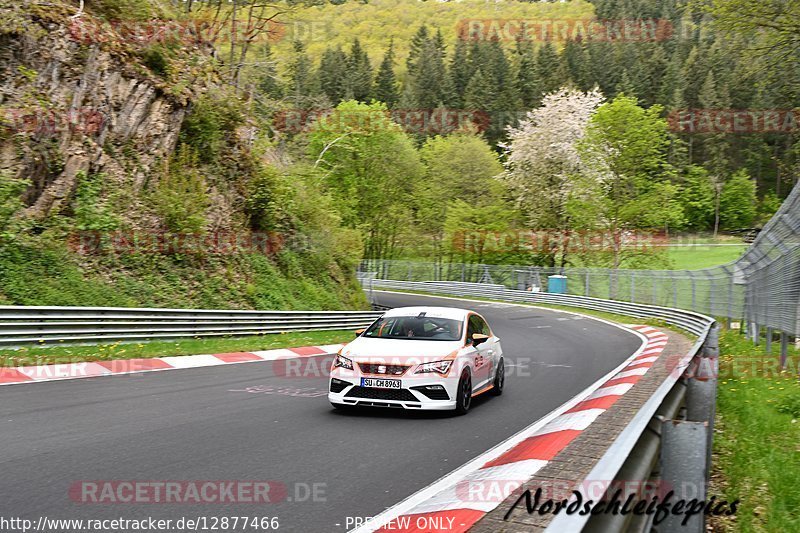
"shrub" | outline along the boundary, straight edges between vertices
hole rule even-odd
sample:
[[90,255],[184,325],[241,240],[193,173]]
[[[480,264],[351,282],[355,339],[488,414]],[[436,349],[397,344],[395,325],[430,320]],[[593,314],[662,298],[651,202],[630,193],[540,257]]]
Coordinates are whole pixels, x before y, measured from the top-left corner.
[[196,167],[196,153],[182,146],[179,153],[166,168],[152,195],[153,206],[168,230],[177,233],[196,233],[202,231],[206,225],[205,212],[210,204],[205,179]]
[[188,145],[199,155],[199,161],[206,164],[216,162],[226,145],[226,140],[231,137],[243,119],[238,101],[230,97],[205,96],[194,104],[190,114],[184,120],[180,136],[181,143]]
[[77,185],[74,198],[74,212],[77,228],[86,231],[110,231],[119,227],[120,220],[111,210],[102,197],[105,174],[88,174],[82,171],[77,174]]

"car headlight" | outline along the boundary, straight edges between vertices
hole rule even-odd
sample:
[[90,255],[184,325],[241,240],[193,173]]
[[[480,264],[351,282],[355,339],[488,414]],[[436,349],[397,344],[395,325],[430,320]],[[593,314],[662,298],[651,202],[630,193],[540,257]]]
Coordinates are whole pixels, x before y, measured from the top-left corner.
[[343,369],[353,370],[353,365],[351,360],[345,357],[338,353],[334,361],[333,368],[334,370],[338,367],[345,368]]
[[445,375],[448,373],[453,362],[452,360],[444,360],[442,361],[420,364],[414,374],[431,373],[437,373],[441,375]]

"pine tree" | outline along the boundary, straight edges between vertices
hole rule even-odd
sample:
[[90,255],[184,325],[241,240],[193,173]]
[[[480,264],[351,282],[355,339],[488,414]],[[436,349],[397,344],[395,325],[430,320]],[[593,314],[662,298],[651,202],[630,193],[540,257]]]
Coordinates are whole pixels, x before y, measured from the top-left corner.
[[341,48],[337,47],[337,49],[327,48],[322,56],[318,72],[318,76],[321,90],[329,99],[332,105],[336,106],[344,99],[348,89],[347,84],[348,69],[347,68],[347,56]]
[[394,57],[393,44],[391,41],[389,46],[380,65],[375,81],[375,98],[379,101],[384,102],[390,109],[395,107],[400,97],[398,91],[397,81],[394,71]]
[[631,77],[627,68],[623,70],[622,77],[616,87],[615,95],[619,94],[623,94],[630,97],[638,98],[638,91]]
[[519,39],[516,44],[516,53],[517,59],[516,78],[515,82],[522,106],[525,110],[530,110],[540,105],[542,96],[541,83],[537,70],[536,54],[530,41]]
[[451,105],[458,109],[463,108],[464,104],[464,95],[468,84],[474,72],[470,69],[468,47],[464,40],[459,39],[456,44],[453,56],[451,60],[449,72],[450,85],[454,94],[451,100]]
[[446,56],[446,45],[442,34],[441,29],[437,28],[437,31],[432,40],[434,44],[439,51],[442,58],[444,59]]
[[415,69],[417,60],[424,46],[429,40],[429,33],[426,25],[422,25],[417,32],[412,38],[409,44],[409,52],[406,65],[408,72],[412,72]]
[[[504,127],[506,125],[516,125],[521,104],[515,81],[513,69],[499,41],[492,41],[488,43],[486,52],[489,59],[487,65],[496,96],[495,100],[490,108],[493,118]],[[502,129],[498,125],[498,131],[502,136]]]
[[305,51],[305,48],[302,42],[296,41],[293,43],[294,55],[288,67],[289,91],[289,96],[298,108],[306,108],[310,107],[314,96],[318,94],[318,85],[312,69],[312,63]]
[[415,103],[415,107],[427,110],[432,110],[447,103],[449,99],[447,77],[443,59],[435,43],[431,40],[421,49],[413,70],[409,72],[410,82]]
[[467,87],[464,98],[465,104],[465,108],[470,110],[488,112],[493,106],[496,96],[494,84],[488,75],[484,74],[483,70],[479,68],[474,74]]
[[356,38],[353,43],[350,54],[347,58],[347,96],[359,101],[366,102],[372,92],[372,70],[369,58],[366,52],[362,47],[358,38]]
[[560,88],[565,80],[560,79],[560,64],[559,57],[553,45],[548,41],[538,49],[536,61],[536,69],[540,76],[540,80],[542,85],[542,92],[546,94],[554,92]]
[[561,56],[562,66],[566,74],[576,87],[582,91],[585,92],[591,89],[593,85],[590,80],[590,73],[586,63],[588,61],[584,47],[579,43],[568,39],[565,45]]

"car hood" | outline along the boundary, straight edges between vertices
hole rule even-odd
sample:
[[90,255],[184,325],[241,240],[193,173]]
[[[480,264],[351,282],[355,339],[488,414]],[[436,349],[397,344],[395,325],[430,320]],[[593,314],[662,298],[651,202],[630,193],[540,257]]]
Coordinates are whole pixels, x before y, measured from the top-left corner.
[[464,347],[462,341],[439,341],[405,340],[359,337],[343,348],[342,355],[360,362],[374,361],[393,364],[428,362],[440,360]]

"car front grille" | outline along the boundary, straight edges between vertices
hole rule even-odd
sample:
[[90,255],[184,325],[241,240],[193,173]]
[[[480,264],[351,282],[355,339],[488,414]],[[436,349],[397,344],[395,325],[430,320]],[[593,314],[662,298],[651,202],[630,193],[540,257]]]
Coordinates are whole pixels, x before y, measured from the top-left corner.
[[409,366],[403,365],[386,365],[378,363],[357,363],[363,373],[378,375],[393,375],[398,376],[403,374],[408,370]]
[[361,398],[379,400],[387,400],[413,402],[420,402],[408,389],[393,389],[371,388],[355,386],[347,393],[345,397],[352,398]]

